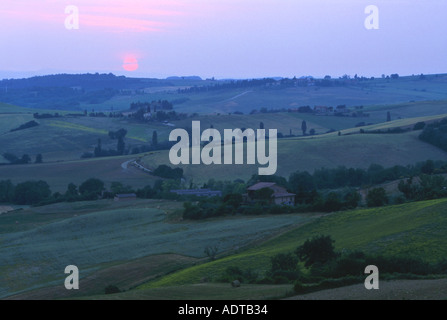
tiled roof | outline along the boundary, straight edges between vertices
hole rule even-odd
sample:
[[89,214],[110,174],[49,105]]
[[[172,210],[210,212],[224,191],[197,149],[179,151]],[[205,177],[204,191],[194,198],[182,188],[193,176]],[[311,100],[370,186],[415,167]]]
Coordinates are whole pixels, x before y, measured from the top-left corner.
[[254,185],[247,189],[250,191],[256,191],[265,188],[273,187],[277,183],[265,182],[261,182]]

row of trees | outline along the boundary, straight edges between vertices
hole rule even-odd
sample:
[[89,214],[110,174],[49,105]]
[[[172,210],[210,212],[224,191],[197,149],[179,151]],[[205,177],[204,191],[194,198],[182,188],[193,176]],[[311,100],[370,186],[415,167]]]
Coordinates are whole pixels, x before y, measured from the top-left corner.
[[[4,153],[3,156],[9,163],[10,164],[16,165],[19,164],[28,164],[32,162],[32,161],[31,157],[27,154],[22,155],[22,157],[20,158],[15,155],[11,153]],[[42,154],[37,154],[35,158],[34,163],[38,164],[39,163],[43,163],[43,158]]]
[[305,198],[307,193],[313,190],[335,189],[349,187],[353,188],[380,184],[389,181],[393,181],[423,174],[432,174],[447,173],[447,161],[438,161],[426,160],[428,161],[418,163],[414,165],[402,166],[395,166],[387,168],[377,164],[372,164],[366,169],[357,168],[357,169],[340,166],[332,169],[326,168],[317,169],[311,174],[306,171],[298,171],[290,175],[289,180],[278,176],[263,176],[253,175],[248,182],[250,186],[258,181],[265,182],[274,182]]
[[124,140],[127,134],[127,129],[120,129],[116,131],[109,131],[108,135],[111,140],[117,140],[117,144],[116,149],[103,149],[102,139],[98,138],[97,144],[95,148],[93,153],[85,152],[80,158],[106,157],[123,155],[132,154],[138,154],[140,153],[158,150],[165,150],[169,149],[173,146],[175,142],[171,142],[167,141],[159,143],[158,138],[158,134],[156,130],[154,130],[152,136],[150,145],[143,145],[131,147],[126,148],[126,144]]
[[350,251],[346,250],[342,252],[335,250],[335,242],[331,236],[318,235],[308,239],[292,252],[278,253],[270,258],[270,266],[264,276],[260,277],[258,273],[249,268],[244,270],[233,266],[227,268],[217,280],[224,282],[237,280],[243,283],[278,284],[295,283],[294,289],[296,293],[301,294],[321,289],[339,287],[365,281],[365,267],[369,265],[379,266],[380,275],[392,275],[396,278],[411,278],[415,276],[439,275],[447,273],[447,260],[443,259],[430,263],[417,258],[406,256],[385,256],[373,254],[367,254],[361,251]]
[[[402,179],[399,185],[399,190],[404,195],[394,198],[394,203],[447,197],[447,180],[441,176],[432,174],[438,172],[447,172],[447,163],[428,160],[414,166],[402,167],[398,166],[386,169],[377,165],[373,165],[368,169],[348,169],[344,167],[316,170],[313,175],[298,171],[290,175],[288,180],[283,177],[275,176],[260,176],[254,175],[246,184],[241,179],[233,183],[211,180],[202,187],[223,191],[223,199],[200,199],[195,204],[188,202],[184,204],[183,218],[188,219],[204,219],[218,216],[240,214],[252,215],[288,213],[295,212],[330,212],[357,208],[361,201],[361,197],[356,187],[380,184],[386,181],[392,181]],[[254,196],[255,203],[244,203],[242,196],[247,187],[258,182],[274,182],[296,194],[294,206],[282,206],[272,205],[270,200],[273,192],[267,188],[257,191]],[[378,207],[386,205],[392,202],[384,188],[379,187],[369,189],[366,193],[365,202],[368,207]],[[420,177],[414,182],[415,176]]]

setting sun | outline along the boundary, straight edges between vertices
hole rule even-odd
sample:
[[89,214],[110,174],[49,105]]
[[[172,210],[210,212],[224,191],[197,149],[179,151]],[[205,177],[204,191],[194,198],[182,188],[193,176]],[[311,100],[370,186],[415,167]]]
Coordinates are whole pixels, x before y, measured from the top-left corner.
[[137,58],[133,56],[129,56],[125,58],[123,62],[123,69],[127,71],[132,72],[138,70],[139,66]]

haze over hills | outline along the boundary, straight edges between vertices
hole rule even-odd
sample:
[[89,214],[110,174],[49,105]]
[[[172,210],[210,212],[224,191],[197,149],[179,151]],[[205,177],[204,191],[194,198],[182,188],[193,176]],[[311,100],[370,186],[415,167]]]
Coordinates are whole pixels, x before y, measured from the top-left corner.
[[393,78],[375,79],[360,77],[351,78],[317,79],[310,78],[278,79],[269,78],[254,80],[216,80],[212,79],[202,80],[198,77],[173,77],[168,79],[128,78],[111,74],[83,74],[75,75],[64,74],[0,81],[0,101],[24,107],[79,111],[94,109],[98,111],[107,110],[127,110],[131,102],[138,101],[166,100],[173,101],[177,110],[183,112],[211,113],[216,112],[225,113],[239,111],[248,113],[255,109],[285,109],[308,105],[328,105],[335,106],[341,104],[350,106],[361,105],[393,104],[414,101],[437,100],[447,99],[447,75],[421,75]]
[[[57,286],[63,275],[57,272],[65,265],[76,262],[83,271],[84,288],[75,297],[103,298],[104,289],[113,284],[128,292],[116,294],[116,298],[153,298],[159,294],[184,298],[192,291],[199,298],[198,285],[210,295],[222,298],[248,298],[283,297],[293,289],[291,280],[270,274],[270,258],[294,249],[315,233],[329,234],[336,239],[336,248],[342,250],[368,250],[388,256],[417,254],[419,258],[436,264],[444,252],[433,247],[427,248],[427,243],[444,244],[445,220],[440,213],[446,205],[445,199],[411,203],[412,199],[404,199],[397,186],[401,180],[392,180],[393,193],[388,200],[395,206],[350,210],[345,207],[325,209],[320,206],[345,201],[345,192],[362,192],[383,186],[369,182],[357,185],[344,185],[315,190],[309,203],[298,203],[286,214],[270,214],[267,207],[254,206],[255,213],[238,212],[229,215],[205,217],[199,222],[185,216],[187,199],[199,204],[203,199],[178,198],[170,192],[172,188],[199,188],[211,182],[225,194],[223,198],[204,201],[209,209],[224,210],[229,206],[219,203],[229,197],[244,194],[259,166],[172,165],[169,159],[169,134],[176,128],[191,130],[192,121],[200,121],[201,129],[261,128],[278,130],[278,167],[276,181],[291,184],[291,176],[311,174],[320,169],[352,168],[350,172],[367,172],[371,166],[385,174],[393,173],[394,179],[408,178],[403,172],[430,172],[437,187],[446,167],[447,151],[419,138],[425,128],[447,118],[447,75],[433,75],[368,79],[360,77],[335,79],[288,78],[241,80],[203,80],[195,76],[152,79],[118,77],[111,74],[89,74],[85,75],[57,75],[0,81],[0,196],[13,200],[10,189],[40,180],[48,183],[49,196],[35,208],[8,203],[4,206],[15,210],[0,215],[0,255],[7,259],[7,264],[0,266],[0,298],[75,298]],[[239,268],[249,275],[260,275],[256,283],[243,283],[243,292],[227,292],[219,282],[228,271]],[[81,193],[81,186],[92,177],[103,182],[102,196]],[[183,170],[181,179],[157,176],[155,170],[164,166]],[[105,199],[114,197],[117,192],[134,192],[141,198],[127,203]],[[204,243],[219,247],[217,260],[208,261]],[[355,205],[366,206],[364,199]]]

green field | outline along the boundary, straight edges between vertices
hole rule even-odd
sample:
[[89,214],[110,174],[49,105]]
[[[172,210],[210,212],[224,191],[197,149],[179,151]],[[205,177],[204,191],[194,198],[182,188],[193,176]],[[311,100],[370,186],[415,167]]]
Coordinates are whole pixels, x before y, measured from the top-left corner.
[[174,203],[155,201],[139,201],[126,206],[112,201],[78,203],[26,209],[27,210],[0,215],[0,253],[2,260],[0,267],[0,297],[4,297],[23,290],[55,285],[64,278],[63,272],[66,266],[74,264],[81,269],[83,278],[96,271],[137,259],[164,254],[175,254],[199,259],[206,257],[204,250],[207,246],[217,246],[220,253],[233,252],[251,244],[272,237],[285,228],[289,228],[309,221],[312,217],[305,215],[290,215],[243,217],[238,217],[197,222],[185,221],[169,222],[167,218],[170,212],[181,207],[181,203]]
[[29,154],[34,160],[34,156],[39,153],[43,155],[44,162],[49,162],[79,159],[84,152],[92,152],[101,138],[103,149],[116,149],[117,141],[109,139],[108,132],[123,128],[129,131],[125,140],[127,148],[145,145],[150,145],[153,131],[157,131],[159,135],[159,141],[167,140],[171,128],[158,123],[144,124],[132,123],[125,119],[109,118],[71,117],[44,119],[38,119],[39,126],[13,132],[8,131],[34,119],[31,114],[15,113],[17,114],[0,114],[0,153],[12,153],[20,157],[24,154]]
[[135,188],[141,188],[147,185],[152,185],[158,178],[130,166],[126,169],[122,168],[123,163],[136,158],[133,156],[121,156],[123,157],[103,158],[62,162],[24,165],[0,166],[0,176],[2,180],[6,180],[10,179],[15,184],[26,181],[33,180],[45,180],[50,186],[52,191],[64,193],[67,189],[68,183],[73,183],[78,186],[83,182],[90,178],[98,178],[104,181],[108,188],[111,182],[120,182],[126,185],[129,185]]
[[[278,140],[278,169],[277,174],[286,177],[298,170],[312,172],[323,167],[330,168],[341,166],[356,168],[366,168],[373,163],[379,164],[385,167],[413,164],[430,159],[435,160],[446,160],[447,153],[418,139],[419,132],[414,131],[400,134],[348,134],[351,130],[347,130],[340,137],[336,133],[311,137],[282,139]],[[124,170],[122,166],[125,162],[142,157],[142,162],[148,169],[154,169],[159,165],[164,164],[171,165],[169,161],[169,151],[158,151],[142,155],[92,159],[38,164],[7,166],[0,166],[0,176],[3,180],[10,179],[15,183],[31,180],[43,180],[49,183],[53,191],[65,192],[68,184],[72,182],[78,185],[92,177],[98,178],[104,181],[107,186],[112,182],[117,181],[138,188],[153,184],[158,178],[130,166]],[[196,183],[203,183],[212,178],[219,180],[233,180],[240,179],[247,180],[254,174],[258,172],[258,165],[233,165],[230,171],[225,165],[183,165],[184,174],[187,181],[192,180]],[[408,120],[398,120],[382,126],[400,125]]]
[[370,254],[381,254],[389,256],[402,255],[416,257],[433,262],[444,258],[447,254],[447,239],[444,235],[447,231],[447,199],[392,206],[378,209],[360,209],[353,211],[341,212],[326,216],[319,219],[238,254],[233,255],[211,262],[186,269],[138,287],[143,291],[166,286],[173,286],[199,283],[201,278],[206,277],[215,279],[222,275],[225,269],[230,266],[236,266],[243,270],[250,269],[260,272],[265,272],[269,267],[270,259],[274,254],[292,252],[307,239],[317,235],[330,235],[335,241],[336,250],[362,250]]
[[238,88],[197,93],[180,94],[172,92],[163,94],[157,94],[154,98],[173,100],[181,98],[188,98],[187,102],[175,106],[176,110],[183,112],[195,112],[203,114],[216,113],[226,113],[240,111],[247,114],[255,109],[260,110],[261,108],[274,109],[290,108],[308,105],[312,106],[319,105],[331,106],[344,105],[352,106],[389,105],[414,101],[447,100],[447,75],[429,76],[426,80],[420,80],[416,77],[403,77],[398,80],[377,79],[373,81],[361,82],[344,87],[316,87],[266,88],[262,87],[254,88]]
[[187,285],[171,287],[164,287],[148,290],[133,290],[121,294],[107,295],[100,295],[88,297],[83,297],[83,299],[94,300],[183,300],[269,300],[283,297],[293,291],[293,286],[288,284],[284,285],[245,285],[239,288],[233,288],[228,284],[214,284],[204,283],[202,284]]
[[[299,170],[312,172],[323,167],[330,168],[341,166],[356,168],[366,168],[375,163],[387,167],[412,164],[430,159],[435,160],[445,160],[447,153],[418,139],[419,131],[400,134],[360,134],[339,136],[335,134],[305,138],[279,139],[278,144],[278,175],[288,177],[291,173]],[[230,171],[225,165],[180,165],[184,170],[186,179],[194,179],[194,183],[205,182],[212,178],[219,180],[234,180],[239,178],[246,180],[258,171],[258,165],[233,165]],[[142,159],[147,168],[155,168],[159,165],[168,163],[169,159],[168,150],[146,156]]]

